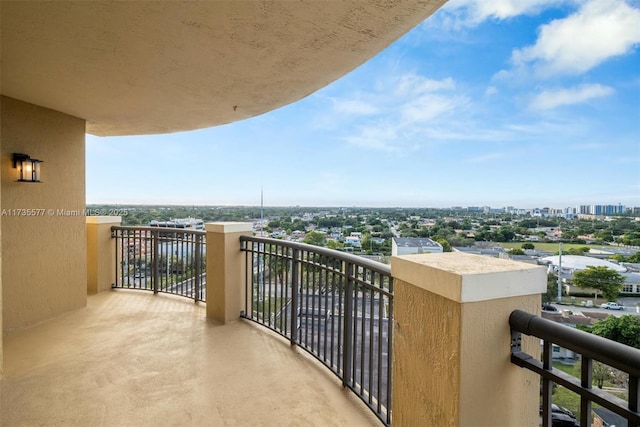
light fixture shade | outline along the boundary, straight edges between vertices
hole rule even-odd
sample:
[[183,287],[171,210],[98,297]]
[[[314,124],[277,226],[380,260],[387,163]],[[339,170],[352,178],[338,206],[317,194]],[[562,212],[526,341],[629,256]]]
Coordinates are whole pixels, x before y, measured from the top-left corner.
[[40,182],[40,164],[42,161],[37,159],[33,159],[28,155],[20,153],[13,153],[13,166],[18,169],[18,182]]
[[36,159],[32,159],[33,164],[32,166],[33,178],[33,182],[41,182],[40,179],[40,172],[41,168],[40,167],[41,161]]

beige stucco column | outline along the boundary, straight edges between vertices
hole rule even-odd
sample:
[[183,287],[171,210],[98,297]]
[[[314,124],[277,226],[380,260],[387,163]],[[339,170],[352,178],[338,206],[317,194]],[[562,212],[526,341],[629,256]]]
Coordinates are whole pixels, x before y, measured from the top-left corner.
[[87,255],[87,292],[93,294],[109,290],[116,279],[115,275],[116,267],[115,239],[111,237],[111,227],[121,225],[122,217],[118,216],[87,216],[86,221]]
[[[512,261],[460,253],[392,256],[391,267],[394,280],[393,403],[393,424],[400,426],[539,426],[539,376],[510,363],[510,330],[508,322],[509,315],[515,308],[538,314],[542,305],[540,294],[546,290],[546,272],[543,267]],[[530,354],[536,354],[540,348],[539,340],[524,337],[523,349]]]
[[206,235],[206,253],[207,293],[206,297],[207,311],[207,317],[219,322],[224,323],[239,319],[240,313],[244,309],[245,287],[245,256],[240,250],[240,243],[239,239],[241,235],[251,235],[253,228],[252,223],[231,222],[205,223]]

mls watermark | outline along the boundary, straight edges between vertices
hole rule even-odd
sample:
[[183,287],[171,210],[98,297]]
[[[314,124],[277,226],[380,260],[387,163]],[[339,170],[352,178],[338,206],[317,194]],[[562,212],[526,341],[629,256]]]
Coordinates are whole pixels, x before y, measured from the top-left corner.
[[112,209],[86,208],[82,209],[40,208],[10,208],[8,209],[2,209],[1,216],[6,217],[68,217],[91,216],[128,216],[128,209]]

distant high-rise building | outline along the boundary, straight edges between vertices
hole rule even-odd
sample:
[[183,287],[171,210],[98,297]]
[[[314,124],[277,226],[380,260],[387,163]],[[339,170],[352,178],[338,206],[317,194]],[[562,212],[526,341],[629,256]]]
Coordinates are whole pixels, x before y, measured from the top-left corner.
[[612,215],[621,214],[625,213],[626,209],[624,205],[620,204],[616,205],[592,205],[581,205],[576,208],[576,214],[585,214],[601,216],[604,215]]

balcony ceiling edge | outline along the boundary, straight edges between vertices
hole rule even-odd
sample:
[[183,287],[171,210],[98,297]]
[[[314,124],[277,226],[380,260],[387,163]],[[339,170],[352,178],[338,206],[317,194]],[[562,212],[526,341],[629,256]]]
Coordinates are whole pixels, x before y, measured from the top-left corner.
[[210,127],[253,117],[299,100],[344,75],[375,55],[437,10],[445,0],[395,2],[350,0],[314,2],[275,1],[263,2],[113,2],[109,1],[21,2],[2,2],[1,27],[2,51],[1,94],[85,119],[88,132],[99,136],[166,133]]

